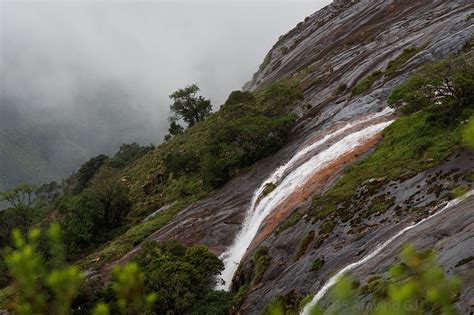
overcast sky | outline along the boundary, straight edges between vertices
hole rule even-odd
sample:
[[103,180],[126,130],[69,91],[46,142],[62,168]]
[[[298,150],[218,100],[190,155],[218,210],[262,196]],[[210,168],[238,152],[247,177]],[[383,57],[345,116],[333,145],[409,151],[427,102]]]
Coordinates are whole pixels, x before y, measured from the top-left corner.
[[[65,124],[73,130],[75,138],[66,140],[82,148],[86,147],[85,154],[114,150],[120,143],[133,141],[159,143],[166,131],[169,105],[168,95],[178,88],[195,82],[201,87],[203,95],[212,99],[214,106],[220,105],[232,90],[240,89],[256,70],[267,52],[281,35],[293,28],[296,24],[331,1],[321,0],[300,2],[291,0],[277,2],[268,0],[252,1],[238,1],[222,0],[210,2],[196,0],[186,1],[49,1],[0,1],[0,115],[0,128],[15,127],[19,124]],[[117,109],[113,115],[109,112]]]

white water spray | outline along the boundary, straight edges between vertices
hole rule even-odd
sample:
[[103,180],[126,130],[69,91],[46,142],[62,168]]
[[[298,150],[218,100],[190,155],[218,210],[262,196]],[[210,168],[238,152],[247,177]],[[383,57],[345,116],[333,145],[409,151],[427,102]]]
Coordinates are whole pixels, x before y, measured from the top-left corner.
[[382,250],[396,239],[408,231],[413,229],[425,222],[433,218],[448,209],[459,203],[470,196],[474,195],[474,190],[469,192],[462,197],[451,201],[446,204],[443,208],[434,214],[422,220],[415,224],[411,224],[400,231],[388,240],[381,244],[373,251],[359,261],[352,263],[348,265],[342,269],[335,275],[329,279],[317,293],[312,300],[312,301],[307,304],[301,312],[300,315],[306,315],[310,314],[311,309],[321,300],[331,287],[335,285],[341,278],[345,273],[365,263],[380,253]]
[[[247,250],[257,233],[262,223],[267,216],[290,195],[305,185],[305,184],[315,173],[323,168],[328,163],[335,160],[350,151],[363,144],[369,139],[387,127],[392,121],[375,124],[359,131],[350,134],[317,154],[304,163],[301,160],[312,151],[320,148],[325,144],[334,139],[350,128],[367,122],[391,113],[391,110],[385,110],[374,115],[370,116],[356,122],[348,124],[309,146],[296,153],[291,160],[279,168],[267,179],[262,184],[255,192],[252,199],[251,204],[240,230],[235,239],[233,244],[220,257],[224,262],[225,268],[221,275],[222,281],[217,285],[216,289],[220,289],[229,290],[232,278]],[[262,194],[265,188],[268,183],[272,183],[277,184],[276,188],[270,193],[262,198]],[[295,167],[297,167],[288,174],[285,173]]]

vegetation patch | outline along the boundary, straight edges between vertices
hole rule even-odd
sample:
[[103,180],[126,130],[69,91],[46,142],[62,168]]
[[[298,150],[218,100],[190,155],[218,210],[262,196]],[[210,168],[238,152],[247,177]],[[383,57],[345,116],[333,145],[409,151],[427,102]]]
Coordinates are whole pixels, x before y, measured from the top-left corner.
[[372,87],[373,83],[379,79],[383,76],[383,72],[381,70],[377,70],[357,83],[357,84],[352,90],[352,95],[357,95],[362,94],[366,92]]
[[463,196],[472,189],[471,188],[469,185],[458,185],[453,188],[451,192],[451,197],[454,198],[459,198]]
[[347,85],[348,84],[342,83],[338,85],[334,93],[336,95],[340,95],[346,92],[347,88],[348,88]]
[[264,246],[261,246],[255,253],[254,255],[255,271],[253,282],[255,284],[259,283],[262,279],[266,270],[267,270],[270,264],[271,260],[271,256],[269,255],[269,251],[268,247]]
[[303,215],[297,211],[295,211],[277,228],[275,232],[276,234],[277,235],[289,228],[293,226],[299,222]]
[[[460,56],[455,58],[439,62],[426,67],[395,90],[389,98],[389,103],[396,107],[403,106],[403,111],[408,115],[400,118],[384,130],[384,138],[375,151],[361,161],[347,168],[342,176],[332,188],[322,195],[314,197],[310,214],[316,219],[322,219],[331,214],[336,214],[345,219],[350,219],[356,211],[364,207],[365,203],[364,198],[357,197],[356,191],[364,182],[384,177],[386,181],[395,181],[404,179],[439,164],[444,161],[462,145],[462,122],[472,115],[473,110],[472,106],[474,98],[470,91],[474,90],[473,81],[474,71],[469,70],[473,67],[472,57]],[[453,86],[458,86],[459,95],[448,95],[442,98],[437,91],[436,84],[442,88],[443,77],[448,77]],[[381,210],[390,204],[383,202],[374,210]]]
[[263,62],[262,63],[259,67],[260,72],[261,71],[265,70],[265,69],[270,63],[272,59],[272,52],[269,52],[265,57]]
[[380,214],[384,212],[394,205],[395,203],[395,198],[393,197],[380,196],[371,201],[373,202],[372,203],[369,209],[365,212],[364,217],[368,217],[373,214]]
[[324,265],[325,261],[323,258],[319,258],[312,262],[310,269],[310,271],[317,271]]
[[406,310],[399,305],[417,305],[416,313],[425,314],[433,314],[438,313],[455,314],[455,304],[459,297],[460,282],[458,278],[445,275],[443,269],[436,260],[436,256],[433,251],[421,252],[416,251],[412,246],[407,246],[401,253],[401,262],[392,266],[387,277],[374,276],[365,284],[359,287],[355,282],[348,277],[343,277],[331,290],[329,297],[329,309],[322,309],[323,305],[316,305],[309,313],[314,314],[352,314],[356,313],[373,315],[380,314],[407,314]]
[[424,47],[420,47],[414,46],[415,47],[410,47],[403,50],[401,54],[396,58],[388,63],[388,65],[384,73],[384,75],[388,77],[393,75],[394,74],[413,57],[423,50]]
[[425,47],[418,47],[414,46],[409,48],[404,49],[402,53],[395,59],[390,61],[387,67],[384,71],[380,70],[377,70],[368,76],[367,76],[360,81],[353,87],[352,91],[352,95],[357,95],[362,94],[370,90],[373,84],[379,79],[384,76],[389,77],[396,73],[396,72],[414,56],[420,52]]
[[266,184],[262,193],[264,197],[265,196],[266,196],[272,192],[276,188],[276,184],[272,183],[266,183]]
[[149,235],[165,226],[174,216],[187,206],[201,198],[196,195],[194,195],[187,198],[179,200],[169,208],[159,213],[150,220],[132,227],[123,234],[107,244],[101,249],[90,255],[78,263],[85,269],[88,268],[98,268],[121,257],[145,240]]
[[308,247],[315,237],[315,232],[313,231],[309,231],[301,240],[298,249],[298,250],[294,258],[294,261],[296,261],[300,259],[305,253]]
[[313,296],[306,296],[299,294],[296,290],[292,290],[286,294],[273,298],[264,310],[263,315],[274,315],[278,314],[291,315],[295,315],[299,314],[306,304],[310,302]]

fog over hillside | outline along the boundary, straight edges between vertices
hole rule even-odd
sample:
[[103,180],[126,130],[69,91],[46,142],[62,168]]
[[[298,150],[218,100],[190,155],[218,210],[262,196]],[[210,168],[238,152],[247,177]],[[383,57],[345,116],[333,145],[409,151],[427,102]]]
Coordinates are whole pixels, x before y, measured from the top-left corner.
[[0,6],[0,188],[22,181],[42,181],[67,175],[90,157],[99,153],[111,154],[123,143],[134,142],[159,144],[166,133],[169,104],[168,95],[178,88],[193,83],[199,84],[205,96],[211,98],[215,107],[222,103],[231,90],[238,89],[249,79],[277,38],[330,0],[305,2],[238,1],[205,2],[117,1],[1,1]]

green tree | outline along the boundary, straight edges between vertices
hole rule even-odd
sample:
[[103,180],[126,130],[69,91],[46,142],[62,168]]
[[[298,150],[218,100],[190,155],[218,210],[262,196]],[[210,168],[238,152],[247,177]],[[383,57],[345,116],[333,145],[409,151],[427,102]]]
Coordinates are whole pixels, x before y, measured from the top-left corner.
[[229,293],[224,292],[220,293],[213,291],[216,276],[223,270],[223,263],[205,247],[201,246],[186,247],[174,241],[168,241],[161,243],[146,243],[143,247],[142,252],[136,260],[145,272],[146,284],[149,291],[157,292],[157,300],[154,310],[159,314],[227,314],[230,307],[231,298]]
[[93,246],[108,240],[111,236],[113,231],[123,225],[132,205],[128,195],[128,187],[120,180],[116,169],[105,167],[96,175],[91,183],[91,187],[84,190],[78,195],[67,195],[63,197],[59,203],[59,208],[61,217],[61,221],[65,232],[65,238],[69,254],[74,256],[82,250]]
[[[5,225],[9,225],[13,222],[13,226],[18,227],[22,230],[23,233],[26,233],[33,221],[34,213],[34,209],[33,205],[34,201],[34,197],[35,187],[26,183],[22,183],[15,187],[0,193],[0,201],[5,201],[9,203],[11,208],[8,214],[7,222],[5,222]],[[8,235],[11,231],[10,229],[4,230]]]
[[81,166],[77,173],[71,177],[76,181],[72,185],[73,188],[71,192],[74,194],[80,194],[89,184],[91,180],[99,170],[109,158],[105,155],[102,154],[92,158]]
[[468,55],[452,56],[451,58],[428,65],[397,88],[393,92],[387,100],[392,107],[399,108],[405,113],[412,113],[424,109],[444,115],[448,114],[457,117],[465,108],[474,106],[474,58]]
[[170,121],[170,126],[168,130],[169,134],[165,136],[165,139],[166,141],[179,134],[181,134],[184,132],[184,128],[176,122],[174,118],[171,118]]
[[30,207],[33,201],[34,194],[35,188],[27,183],[22,183],[13,188],[0,193],[0,201],[5,201],[9,203],[11,207],[16,208],[22,206]]
[[52,181],[52,182],[44,184],[40,186],[35,190],[35,194],[38,199],[44,200],[47,204],[51,205],[61,196],[62,192],[62,186],[57,183],[56,181]]
[[191,127],[198,122],[202,121],[208,117],[212,110],[212,106],[210,100],[196,94],[201,90],[196,84],[192,84],[182,89],[176,91],[170,95],[170,99],[174,101],[170,108],[173,114],[173,115],[170,119],[171,123],[170,130],[171,135],[179,133],[182,128],[179,128],[175,121],[182,120],[188,124],[188,127]]

